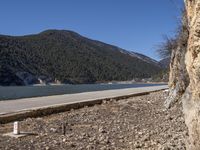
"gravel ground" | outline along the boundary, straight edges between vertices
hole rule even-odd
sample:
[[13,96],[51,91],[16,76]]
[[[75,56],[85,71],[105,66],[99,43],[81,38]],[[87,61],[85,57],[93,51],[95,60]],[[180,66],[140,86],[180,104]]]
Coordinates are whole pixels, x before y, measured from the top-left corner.
[[[21,128],[24,131],[36,134],[17,139],[4,136],[2,135],[12,131],[12,124],[6,124],[0,125],[0,149],[3,150],[62,150],[128,150],[140,149],[155,150],[185,149],[185,137],[188,136],[181,110],[181,105],[177,104],[174,108],[166,111],[163,105],[165,98],[167,94],[161,91],[142,96],[134,97],[127,99],[117,101],[113,100],[104,103],[100,105],[96,105],[92,107],[87,107],[77,110],[73,110],[66,112],[40,118],[29,118],[20,122]],[[66,125],[65,135],[63,132],[63,124]]]

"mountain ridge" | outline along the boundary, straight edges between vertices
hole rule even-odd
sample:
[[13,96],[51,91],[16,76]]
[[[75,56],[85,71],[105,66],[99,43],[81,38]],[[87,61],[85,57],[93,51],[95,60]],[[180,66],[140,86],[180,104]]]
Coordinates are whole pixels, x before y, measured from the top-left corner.
[[[38,78],[42,76],[46,80],[57,80],[63,83],[90,83],[108,81],[117,80],[115,81],[124,80],[131,80],[135,78],[148,78],[157,72],[161,70],[161,67],[149,62],[143,60],[143,59],[135,57],[140,55],[150,59],[152,59],[141,54],[132,53],[132,54],[125,50],[115,46],[99,41],[87,38],[73,31],[63,30],[46,30],[37,34],[17,36],[0,35],[0,52],[1,56],[0,61],[0,85],[7,85],[14,84],[18,85],[22,79],[18,77],[18,74],[25,76],[33,76],[31,81],[38,82]],[[20,84],[24,86],[24,83]]]

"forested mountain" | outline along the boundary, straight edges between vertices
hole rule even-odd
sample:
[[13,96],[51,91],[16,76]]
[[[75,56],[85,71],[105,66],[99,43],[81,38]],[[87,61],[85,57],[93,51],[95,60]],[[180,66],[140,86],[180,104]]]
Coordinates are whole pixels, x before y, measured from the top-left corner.
[[159,61],[159,65],[163,68],[169,68],[170,62],[170,57],[166,57],[168,58],[165,58]]
[[140,58],[132,56],[128,53],[121,52],[126,51],[115,46],[114,46],[97,41],[86,38],[72,31],[60,30],[48,30],[38,34],[23,36],[10,36],[0,35],[0,85],[25,85],[39,82],[38,79],[51,81],[58,80],[63,83],[90,83],[117,80],[115,81],[124,80],[131,80],[135,78],[148,78],[161,70],[161,67],[153,63],[151,63]]

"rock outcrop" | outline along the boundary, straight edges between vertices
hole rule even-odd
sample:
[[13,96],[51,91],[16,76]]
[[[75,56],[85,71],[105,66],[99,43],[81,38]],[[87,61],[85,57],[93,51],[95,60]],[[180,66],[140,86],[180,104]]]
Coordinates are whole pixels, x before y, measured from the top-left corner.
[[189,31],[186,49],[180,47],[175,51],[173,52],[171,61],[171,65],[170,80],[169,85],[171,90],[171,94],[167,102],[170,104],[172,103],[170,101],[182,100],[183,107],[183,111],[185,118],[185,122],[188,128],[189,132],[189,138],[187,144],[187,149],[192,150],[200,150],[200,0],[185,0],[188,31]]
[[180,28],[180,30],[177,36],[176,47],[175,45],[173,51],[172,49],[170,68],[169,81],[170,93],[168,98],[165,103],[165,105],[168,109],[169,108],[176,102],[181,98],[187,87],[189,83],[189,79],[188,74],[186,70],[185,60],[185,56],[187,48],[188,34],[188,23],[186,14],[184,11],[182,21],[182,25]]
[[196,150],[200,150],[200,1],[198,0],[186,0],[185,2],[186,4],[187,14],[189,26],[189,34],[187,50],[185,57],[186,68],[189,76],[190,82],[183,96],[183,107],[185,118],[186,125],[188,126],[189,134],[190,139],[189,137],[188,149]]

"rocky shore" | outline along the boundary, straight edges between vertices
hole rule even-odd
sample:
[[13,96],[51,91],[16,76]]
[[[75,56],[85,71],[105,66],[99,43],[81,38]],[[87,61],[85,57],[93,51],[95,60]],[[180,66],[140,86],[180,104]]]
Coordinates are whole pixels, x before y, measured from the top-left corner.
[[[125,150],[142,149],[155,150],[159,149],[161,150],[176,149],[185,150],[185,139],[188,135],[182,112],[181,104],[178,104],[169,110],[165,110],[164,104],[167,94],[161,91],[142,96],[134,97],[127,99],[117,101],[113,100],[104,103],[100,105],[96,105],[92,107],[87,107],[77,110],[73,110],[66,112],[40,118],[29,118],[20,122],[22,131],[34,133],[35,134],[17,139],[3,136],[4,133],[12,132],[13,123],[0,125],[0,150],[36,150],[34,149],[42,150],[93,150]],[[66,125],[66,130],[63,130],[63,124]]]

